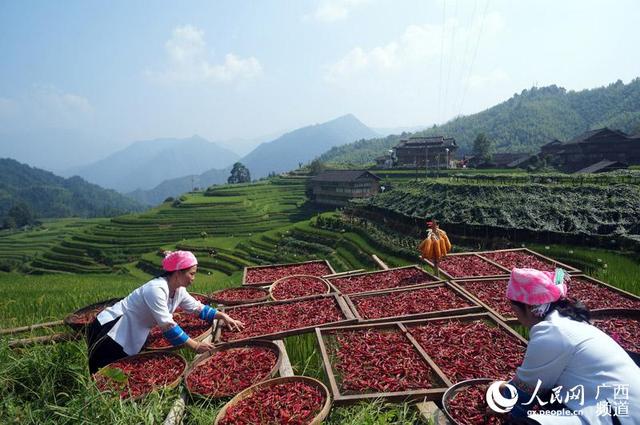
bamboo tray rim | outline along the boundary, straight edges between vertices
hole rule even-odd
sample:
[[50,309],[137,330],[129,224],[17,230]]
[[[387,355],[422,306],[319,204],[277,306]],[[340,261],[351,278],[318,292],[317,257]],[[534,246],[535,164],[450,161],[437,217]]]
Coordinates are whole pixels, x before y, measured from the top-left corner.
[[[269,288],[268,293],[270,298],[275,301],[284,301],[289,300],[298,299],[311,296],[328,294],[332,291],[332,287],[326,279],[322,277],[310,275],[298,274],[296,275],[287,276],[277,279]],[[301,278],[299,277],[309,278],[313,279],[318,280],[324,284],[326,291],[321,293],[311,294],[300,297],[281,299],[274,297],[273,292],[274,288],[278,285],[281,284],[287,280],[293,278]]]
[[452,424],[457,425],[461,425],[453,416],[449,410],[448,406],[450,401],[462,388],[475,386],[481,384],[490,383],[496,381],[496,379],[486,378],[474,378],[462,381],[461,381],[453,385],[446,390],[442,397],[443,412],[448,420],[452,422]]
[[253,266],[245,266],[243,270],[242,282],[242,286],[246,286],[250,287],[257,286],[266,286],[271,285],[274,281],[267,281],[251,283],[246,282],[247,275],[250,270],[288,266],[294,266],[307,264],[314,263],[324,263],[328,268],[331,273],[329,274],[335,274],[335,270],[327,259],[319,259],[317,260],[310,260],[301,262],[291,263],[283,263],[263,265]]
[[239,393],[223,406],[216,416],[213,424],[218,425],[220,421],[224,418],[228,409],[244,399],[252,395],[257,390],[263,387],[275,385],[282,383],[300,381],[314,386],[320,389],[325,397],[325,402],[318,414],[311,420],[308,425],[319,425],[327,417],[330,410],[332,401],[330,392],[324,383],[314,378],[303,376],[291,376],[287,377],[279,377],[260,382],[246,389]]
[[[217,305],[231,306],[247,304],[266,301],[269,299],[269,292],[267,289],[257,286],[256,287],[250,286],[241,286],[239,287],[223,288],[212,293],[208,294],[209,298]],[[252,299],[246,299],[234,301],[222,301],[216,298],[216,294],[218,294],[224,291],[228,291],[229,290],[248,291],[252,290],[256,290],[263,293],[264,295],[263,297]]]

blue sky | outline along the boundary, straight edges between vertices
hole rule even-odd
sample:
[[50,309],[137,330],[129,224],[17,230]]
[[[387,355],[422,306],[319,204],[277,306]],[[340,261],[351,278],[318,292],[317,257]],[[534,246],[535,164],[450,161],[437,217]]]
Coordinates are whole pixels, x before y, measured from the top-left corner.
[[632,0],[594,1],[552,0],[413,0],[223,1],[6,1],[0,2],[0,130],[19,131],[26,128],[60,128],[82,132],[117,148],[133,141],[161,137],[186,137],[197,133],[213,141],[257,137],[320,122],[351,112],[370,127],[428,125],[485,109],[532,85],[555,84],[578,91],[640,76],[639,34],[640,2]]

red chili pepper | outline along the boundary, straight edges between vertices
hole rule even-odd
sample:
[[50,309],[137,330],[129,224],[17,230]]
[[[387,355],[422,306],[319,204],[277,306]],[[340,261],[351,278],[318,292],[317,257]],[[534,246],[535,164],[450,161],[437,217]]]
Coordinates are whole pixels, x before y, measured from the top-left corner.
[[272,297],[276,300],[285,300],[327,293],[329,288],[326,282],[318,277],[308,276],[291,276],[280,279],[272,286],[271,291]]
[[487,377],[499,379],[509,379],[523,360],[526,347],[506,331],[481,319],[469,321],[465,321],[457,319],[441,319],[427,322],[421,325],[409,327],[409,331],[424,350],[442,370],[453,383],[468,379]]
[[499,268],[487,261],[473,254],[469,254],[467,255],[457,255],[447,256],[440,260],[439,265],[440,269],[454,277],[468,277],[472,276],[476,277],[508,274],[507,272]]
[[225,309],[232,317],[245,323],[245,328],[240,331],[231,330],[224,327],[221,334],[221,340],[227,342],[241,339],[250,338],[302,328],[316,326],[345,319],[334,298],[324,297],[323,298],[290,302],[279,304],[267,303],[250,306],[242,306]]
[[608,318],[606,319],[602,319],[592,320],[593,325],[597,327],[614,338],[618,344],[628,351],[640,353],[640,321],[629,318]]
[[268,378],[277,361],[277,355],[271,350],[265,347],[248,347],[238,347],[220,350],[211,355],[207,360],[197,365],[188,375],[185,382],[191,392],[206,396],[217,397],[232,396],[254,384]]
[[437,280],[436,278],[421,270],[416,268],[404,268],[400,269],[393,269],[381,272],[377,272],[347,277],[331,278],[328,280],[343,293],[348,294],[395,288],[404,286],[421,284]]
[[500,251],[498,252],[482,253],[481,255],[489,259],[510,270],[514,268],[532,268],[543,271],[554,271],[556,267],[555,263],[542,259],[525,251]]
[[433,387],[435,377],[430,367],[404,335],[397,331],[382,331],[371,329],[344,331],[327,334],[332,342],[328,347],[330,358],[334,359],[333,368],[339,373],[338,382],[342,394],[374,392],[394,392],[412,389],[429,388]]
[[303,382],[292,381],[259,388],[248,397],[228,408],[225,415],[219,423],[223,425],[285,424],[292,425],[302,425],[310,423],[321,410],[325,402],[325,397],[319,388]]
[[272,283],[280,278],[295,275],[300,275],[323,276],[333,273],[324,261],[299,264],[294,264],[268,267],[248,268],[245,280],[245,285],[255,284],[259,284],[263,285]]
[[148,393],[158,387],[165,385],[174,381],[183,373],[185,364],[181,358],[167,353],[159,353],[148,355],[120,360],[110,364],[108,368],[112,370],[119,369],[126,377],[126,382],[119,382],[111,378],[100,372],[95,373],[93,377],[99,390],[104,391],[118,391],[120,394],[120,398],[137,397]]
[[427,288],[393,292],[373,295],[352,296],[351,299],[361,317],[365,319],[374,319],[388,317],[394,317],[427,312],[441,311],[471,307],[472,305],[454,291],[447,287]]

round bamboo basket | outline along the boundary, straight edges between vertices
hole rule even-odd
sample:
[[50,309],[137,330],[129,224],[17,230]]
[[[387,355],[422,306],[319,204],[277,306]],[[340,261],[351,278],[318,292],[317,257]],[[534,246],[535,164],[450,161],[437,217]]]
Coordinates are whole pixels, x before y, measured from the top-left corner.
[[[83,330],[90,325],[93,319],[87,323],[83,323],[79,321],[77,316],[94,309],[100,308],[100,310],[115,304],[122,299],[118,298],[113,298],[111,299],[105,300],[83,307],[68,315],[63,319],[64,323],[73,329],[77,331]],[[95,315],[99,314],[99,310]]]
[[214,425],[218,425],[225,416],[228,409],[247,397],[249,397],[258,389],[282,383],[299,381],[319,388],[325,397],[325,402],[320,411],[307,425],[319,425],[327,416],[331,408],[331,400],[329,391],[323,383],[313,378],[302,376],[291,376],[287,377],[281,377],[268,380],[254,385],[246,389],[238,394],[226,404],[223,407],[219,412],[214,421]]
[[[178,374],[176,379],[166,384],[162,385],[153,386],[149,392],[134,397],[130,397],[131,400],[138,400],[143,398],[149,393],[161,388],[171,389],[177,387],[181,382],[187,367],[187,361],[180,355],[176,353],[167,351],[157,351],[153,352],[147,352],[129,356],[117,361],[126,361],[143,357],[164,356],[168,356],[180,359],[182,364],[180,373]],[[95,376],[112,365],[107,365],[100,369],[100,370],[91,376],[95,381]]]
[[[235,288],[227,288],[214,292],[209,295],[213,303],[220,304],[226,306],[245,304],[252,303],[262,302],[268,300],[269,296],[269,291],[263,288],[257,287],[237,287]],[[222,299],[216,296],[224,291],[228,291],[230,290],[238,291],[239,293],[246,292],[253,292],[258,291],[264,294],[258,298],[244,299],[231,301]]]
[[485,378],[477,378],[463,381],[457,383],[448,388],[443,395],[442,400],[443,411],[448,420],[453,424],[460,425],[460,423],[453,416],[451,412],[449,403],[458,392],[463,388],[472,386],[485,384],[489,384],[495,381],[495,379]]
[[[278,345],[271,341],[261,340],[254,340],[252,341],[248,341],[236,343],[233,343],[220,347],[214,349],[197,360],[188,367],[185,373],[185,387],[190,396],[194,398],[206,398],[213,399],[233,396],[237,393],[228,393],[214,396],[200,393],[193,390],[189,384],[189,376],[201,365],[211,360],[213,355],[218,352],[225,351],[230,349],[246,347],[263,347],[268,349],[276,354],[276,362],[270,371],[256,383],[262,382],[275,376],[279,369],[282,359],[282,353]],[[216,379],[216,377],[211,377],[211,379]]]
[[318,281],[323,283],[325,287],[325,291],[318,293],[313,293],[305,295],[304,297],[311,296],[320,295],[330,293],[331,288],[328,282],[324,279],[320,277],[309,275],[294,275],[281,278],[275,281],[269,288],[269,294],[270,298],[276,301],[281,301],[294,299],[299,297],[289,298],[276,298],[273,293],[274,289],[278,287],[278,285],[285,285],[287,281],[293,278],[303,278]]

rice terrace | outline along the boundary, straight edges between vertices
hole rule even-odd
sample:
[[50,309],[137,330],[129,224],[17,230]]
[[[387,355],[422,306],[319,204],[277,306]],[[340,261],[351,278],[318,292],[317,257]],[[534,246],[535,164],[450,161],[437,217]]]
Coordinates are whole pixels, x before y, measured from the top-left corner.
[[640,7],[632,2],[507,2],[498,0],[249,2],[133,3],[113,2],[0,3],[3,62],[0,81],[0,424],[373,425],[400,424],[451,425],[640,424],[640,75],[640,59],[624,46],[640,45],[639,35],[622,33],[640,20]]

